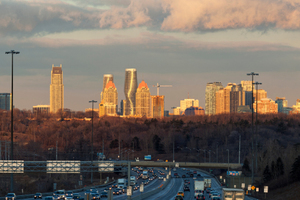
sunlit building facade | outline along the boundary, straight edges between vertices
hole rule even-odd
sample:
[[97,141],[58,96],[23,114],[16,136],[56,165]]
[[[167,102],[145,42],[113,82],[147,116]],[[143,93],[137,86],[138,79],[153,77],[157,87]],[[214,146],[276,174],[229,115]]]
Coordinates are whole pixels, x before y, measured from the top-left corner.
[[192,107],[187,108],[184,113],[184,115],[189,116],[193,116],[204,115],[205,113],[204,109],[201,107],[196,107],[192,106]]
[[223,88],[222,83],[220,82],[210,82],[212,83],[207,83],[205,93],[205,114],[210,115],[212,115],[216,114],[216,92]]
[[192,107],[199,107],[199,100],[195,99],[191,99],[187,98],[189,99],[180,100],[180,110],[182,113],[185,112],[186,109]]
[[285,98],[285,97],[280,98],[282,97],[276,97],[275,103],[279,104],[278,105],[278,112],[280,113],[284,113],[284,108],[287,107],[288,107],[288,102]]
[[253,103],[253,107],[255,113],[256,112],[260,114],[265,114],[278,113],[278,106],[272,99],[268,98],[264,98],[260,99],[257,103],[257,109],[256,107],[256,103],[257,102]]
[[159,95],[161,96],[151,96],[151,117],[154,118],[163,118],[164,116],[164,95]]
[[42,114],[40,113],[46,114],[50,113],[50,105],[36,105],[38,106],[33,106],[33,113],[36,114]]
[[[101,104],[103,104],[105,111],[105,113],[101,113],[108,116],[116,116],[117,114],[118,96],[117,88],[116,88],[114,83],[113,83],[111,79],[107,84],[103,92],[102,98],[103,96],[103,98],[100,104],[99,105],[99,109]],[[101,115],[100,114],[100,109],[99,110],[99,116],[103,116]]]
[[5,110],[11,110],[11,93],[0,93],[0,109]]
[[135,114],[135,110],[136,102],[135,104],[136,99],[137,81],[137,73],[136,69],[132,68],[129,68],[125,70],[125,88],[124,86],[125,98],[126,98],[125,102],[123,102],[125,116],[134,116]]
[[104,74],[103,77],[103,84],[102,91],[100,95],[100,103],[102,101],[103,97],[103,93],[106,86],[109,81],[115,82],[113,80],[113,75],[111,74]]
[[146,84],[144,80],[139,84],[139,87],[137,88],[136,97],[136,116],[141,117],[147,117],[147,118],[151,117],[150,112],[150,91],[148,87],[147,82]]
[[50,92],[50,111],[51,113],[55,113],[59,111],[63,111],[64,107],[64,93],[63,76],[62,65],[60,65],[60,67],[52,65],[51,77]]
[[292,108],[292,113],[297,114],[299,114],[300,112],[300,99],[297,99],[296,101],[296,105],[293,105]]

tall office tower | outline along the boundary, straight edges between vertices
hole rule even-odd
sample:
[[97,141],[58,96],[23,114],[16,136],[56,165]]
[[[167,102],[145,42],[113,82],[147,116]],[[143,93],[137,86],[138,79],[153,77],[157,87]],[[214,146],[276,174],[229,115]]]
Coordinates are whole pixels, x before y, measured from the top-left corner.
[[55,113],[59,111],[63,111],[64,107],[64,93],[63,76],[62,65],[60,65],[60,67],[52,65],[51,77],[50,92],[50,111],[51,113]]
[[248,81],[243,81],[245,80],[241,81],[241,86],[244,92],[245,91],[252,91],[252,81],[246,80]]
[[223,88],[222,83],[220,82],[210,82],[212,83],[207,83],[205,93],[205,114],[210,115],[216,114],[216,92]]
[[136,92],[136,115],[140,117],[150,117],[150,91],[148,87],[147,83],[144,82],[144,79],[139,85]]
[[100,95],[100,103],[102,101],[103,97],[103,93],[106,86],[109,81],[112,81],[113,83],[113,75],[111,74],[104,74],[103,79],[103,87],[102,91]]
[[11,110],[11,93],[0,93],[0,109],[5,110]]
[[151,96],[151,117],[154,118],[163,118],[164,116],[164,95],[159,95],[161,96],[154,95],[156,96]]
[[[253,97],[255,102],[256,100],[259,101],[264,98],[267,98],[267,92],[265,90],[261,89],[257,90],[259,91],[254,90],[253,93]],[[258,95],[257,99],[256,97],[256,92]]]
[[255,113],[256,112],[260,114],[267,114],[274,113],[278,113],[278,106],[272,99],[268,98],[264,98],[260,99],[257,103],[257,109],[256,107],[256,103],[253,103],[253,107]]
[[288,107],[288,101],[284,98],[286,97],[279,98],[281,97],[276,97],[275,103],[279,104],[278,105],[278,112],[283,113],[284,111],[284,107]]
[[[116,116],[117,114],[118,96],[117,90],[114,83],[113,83],[111,79],[107,84],[103,92],[103,98],[100,104],[99,103],[99,108],[101,103],[102,104],[103,104],[105,108],[105,112],[104,114],[108,116]],[[99,114],[101,117],[100,113]]]
[[300,112],[300,99],[297,99],[296,101],[296,105],[293,105],[292,108],[292,112],[295,114],[299,114]]
[[194,107],[199,107],[199,100],[195,99],[183,99],[185,100],[180,100],[180,112],[183,113],[184,113],[187,108]]
[[135,98],[137,87],[137,73],[136,69],[132,68],[129,68],[125,70],[125,87],[124,89],[126,101],[125,104],[125,115],[127,116],[129,115],[134,116],[135,114],[135,109],[136,103],[135,105],[136,96]]
[[228,83],[228,85],[224,88],[216,92],[216,114],[228,113],[232,113],[237,112],[238,108],[238,106],[243,105],[243,100],[242,89],[241,85],[237,85],[234,83]]
[[[252,108],[252,81],[250,80],[246,80],[248,81],[241,81],[241,86],[243,91],[242,93],[243,97],[243,101],[242,105],[249,105],[250,108]],[[253,89],[255,89],[255,86],[253,86]]]

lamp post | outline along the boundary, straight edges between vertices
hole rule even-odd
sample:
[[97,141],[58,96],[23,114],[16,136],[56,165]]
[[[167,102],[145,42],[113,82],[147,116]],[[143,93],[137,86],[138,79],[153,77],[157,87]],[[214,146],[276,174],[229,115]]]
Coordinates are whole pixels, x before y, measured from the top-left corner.
[[251,84],[252,90],[252,106],[251,104],[252,111],[252,146],[251,150],[252,158],[252,186],[254,182],[254,169],[253,171],[254,167],[254,149],[253,134],[254,130],[253,129],[254,129],[253,124],[254,119],[253,106],[253,88],[254,76],[258,76],[260,74],[252,72],[251,73],[247,73],[248,76],[252,76],[252,84],[251,82],[252,86]]
[[227,152],[228,150],[228,172],[229,170],[229,149],[226,149]]
[[91,167],[92,165],[91,170],[91,184],[93,181],[93,117],[94,103],[98,102],[94,100],[88,102],[91,103],[92,103],[92,134],[91,141],[92,139],[91,144],[92,142],[91,147]]
[[257,144],[258,146],[257,142],[258,128],[257,112],[258,114],[258,85],[260,85],[263,83],[255,82],[256,83],[252,83],[256,85],[256,100],[255,98],[256,104],[256,121],[255,125],[256,123],[255,140],[255,144],[256,142],[255,149],[255,157],[256,163],[255,172],[257,172],[257,167],[258,169],[257,162]]
[[[10,51],[4,53],[6,54],[10,54],[12,55],[11,60],[11,66],[12,64],[11,70],[12,68],[11,75],[11,160],[13,160],[14,159],[13,154],[13,56],[14,54],[18,54],[21,53],[13,50]],[[12,193],[14,189],[13,186],[13,173],[11,173],[11,191]]]

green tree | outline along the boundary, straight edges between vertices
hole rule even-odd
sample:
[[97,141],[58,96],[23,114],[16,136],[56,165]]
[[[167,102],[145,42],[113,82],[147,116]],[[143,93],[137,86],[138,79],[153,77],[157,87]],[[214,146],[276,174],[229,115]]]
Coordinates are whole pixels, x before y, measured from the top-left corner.
[[292,180],[295,181],[299,181],[300,179],[300,156],[298,156],[295,160],[295,161],[292,166],[292,168],[290,174]]
[[272,174],[270,170],[268,165],[267,165],[264,170],[263,175],[263,181],[266,182],[270,181],[272,178]]

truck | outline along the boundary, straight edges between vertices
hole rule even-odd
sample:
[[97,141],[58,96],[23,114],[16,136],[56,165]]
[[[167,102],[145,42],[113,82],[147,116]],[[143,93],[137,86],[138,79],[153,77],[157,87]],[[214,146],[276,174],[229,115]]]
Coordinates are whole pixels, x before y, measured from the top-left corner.
[[148,171],[149,170],[143,170],[142,179],[148,179],[149,178]]
[[136,185],[136,176],[130,176],[130,185],[132,186]]
[[205,188],[211,188],[211,179],[204,179],[204,184]]
[[194,191],[195,191],[194,196],[195,198],[199,195],[197,194],[204,193],[204,181],[200,181],[196,180],[194,182],[194,189],[195,187]]
[[223,195],[222,196],[222,200],[244,200],[245,198],[244,190],[243,189],[231,188],[223,188],[222,191]]
[[122,178],[123,179],[118,179],[117,182],[117,187],[120,189],[124,189],[122,188],[126,187],[126,181],[127,183],[126,179]]

